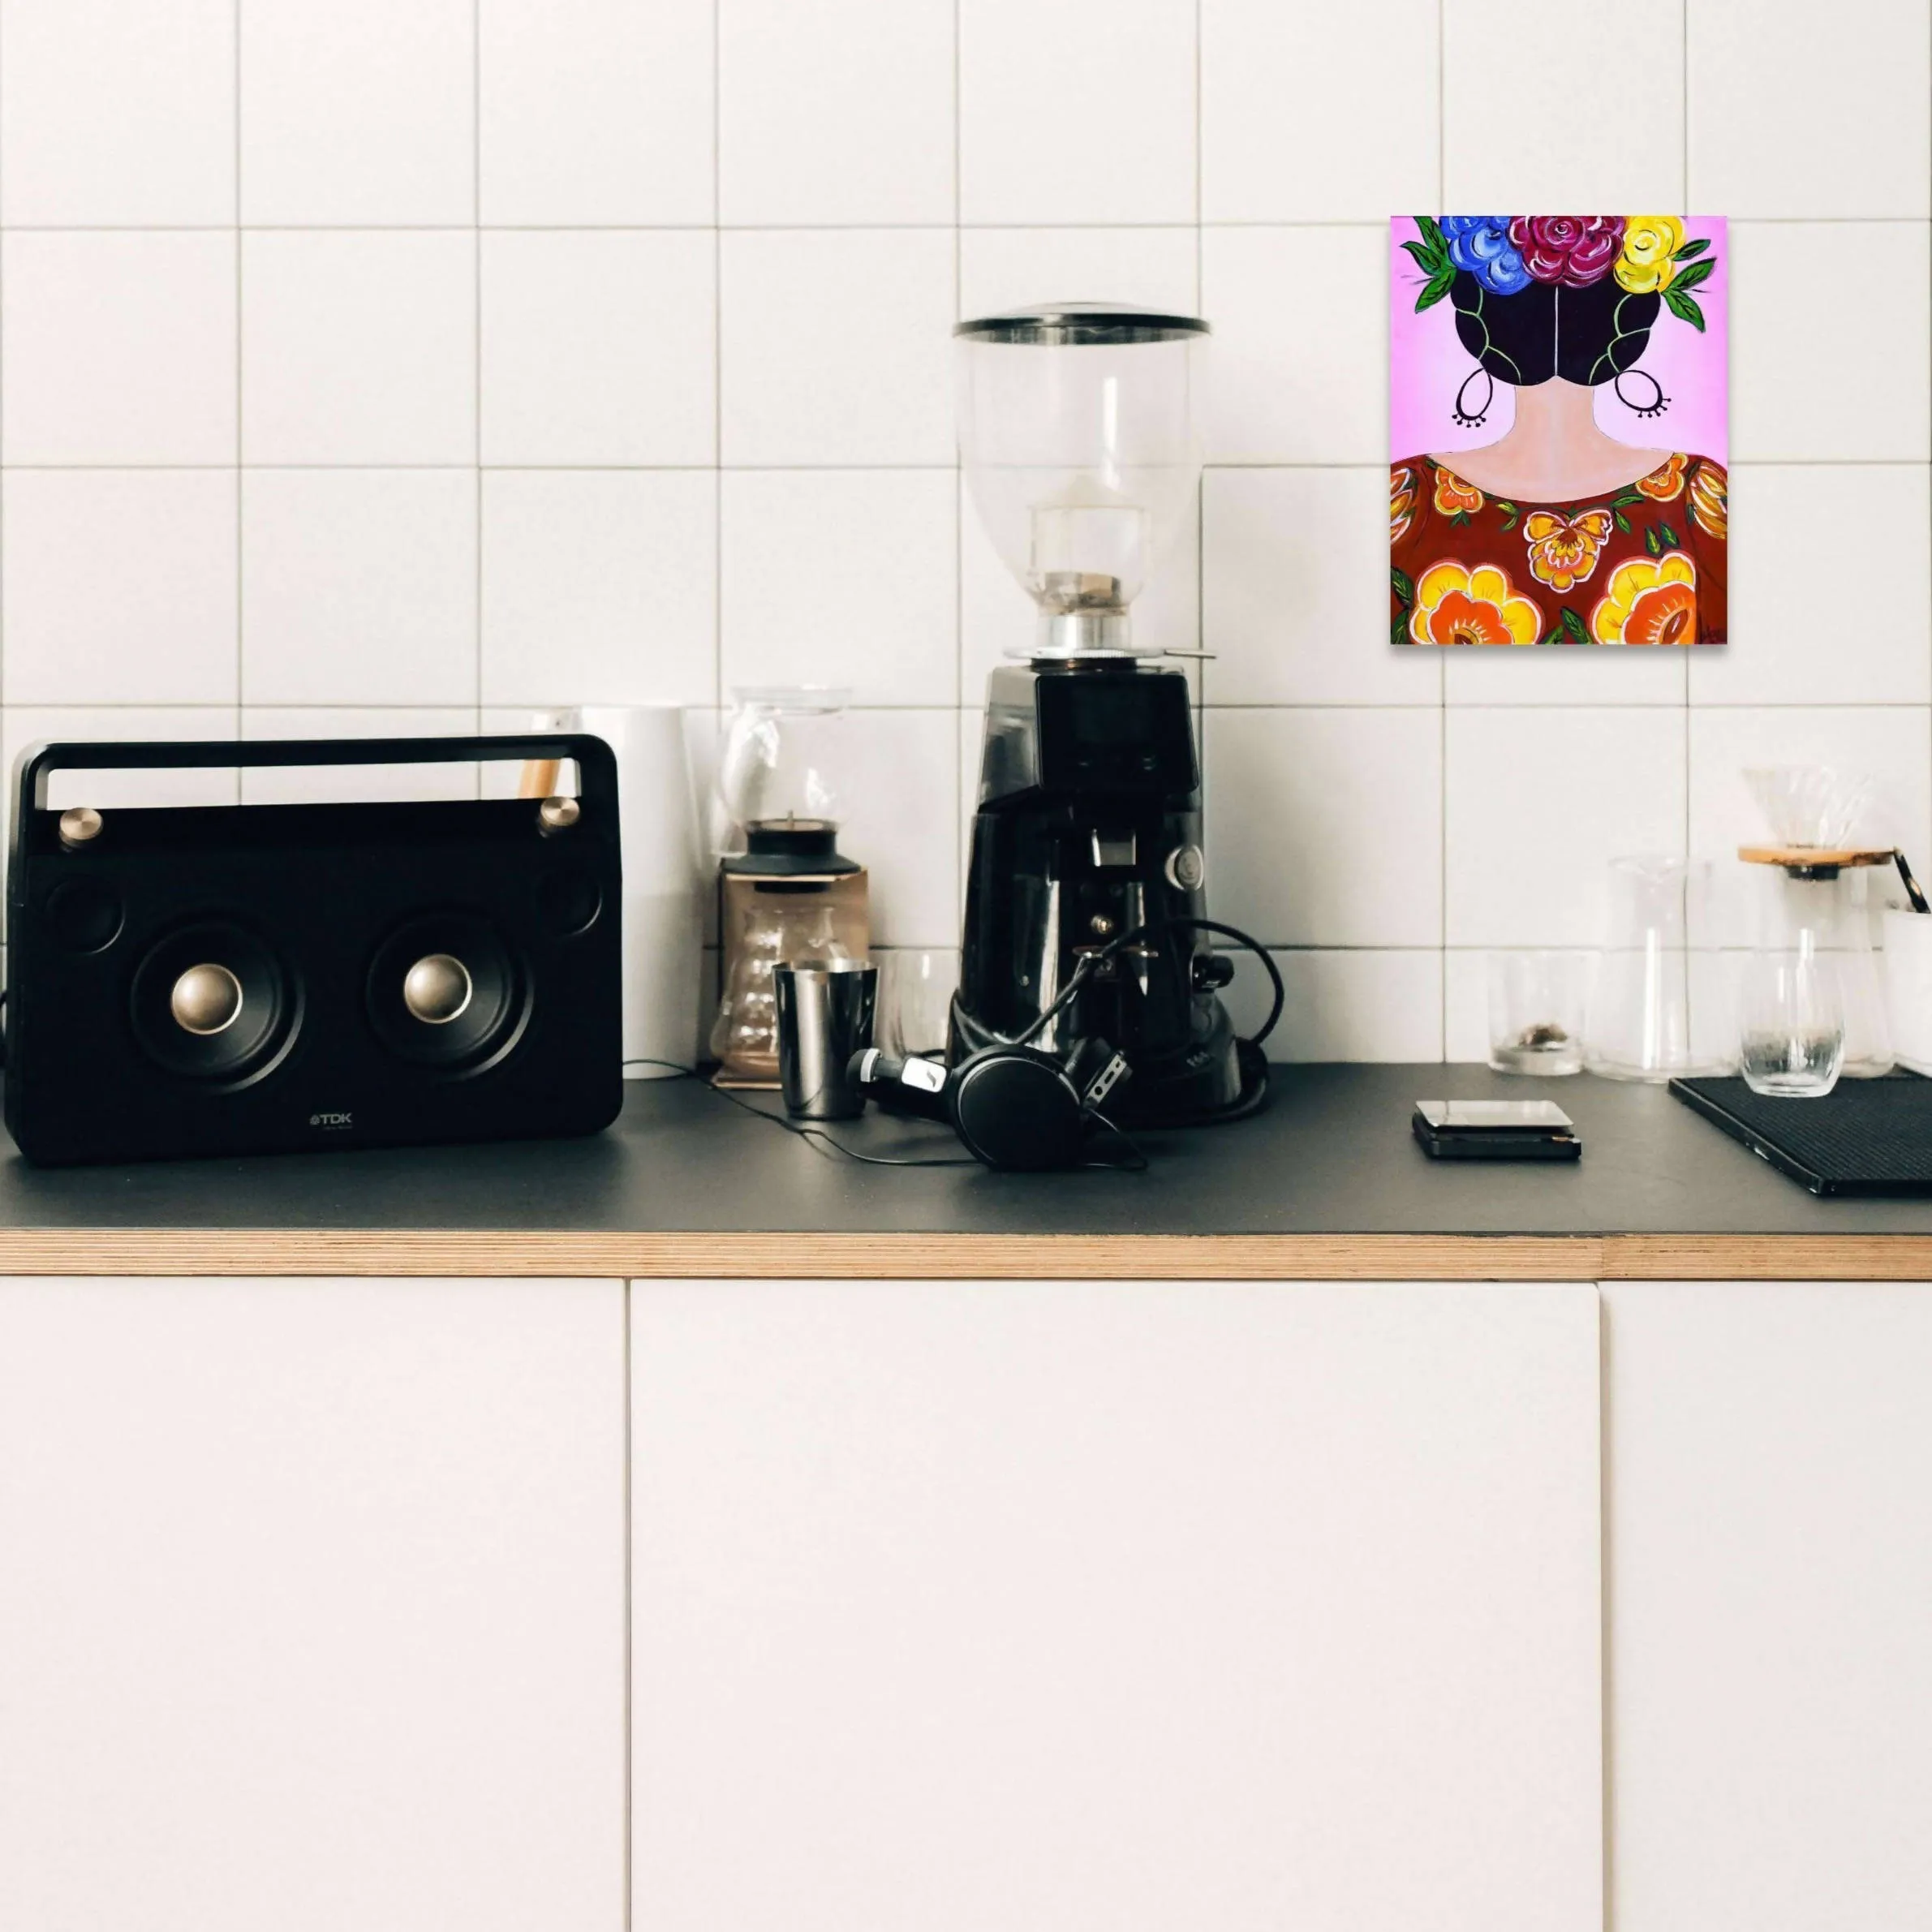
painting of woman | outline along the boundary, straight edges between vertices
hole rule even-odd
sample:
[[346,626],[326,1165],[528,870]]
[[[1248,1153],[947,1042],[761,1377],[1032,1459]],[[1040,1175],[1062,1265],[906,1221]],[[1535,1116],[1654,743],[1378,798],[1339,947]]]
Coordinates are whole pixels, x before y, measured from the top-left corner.
[[[1397,239],[1422,276],[1413,314],[1448,303],[1461,376],[1450,420],[1463,432],[1485,428],[1492,412],[1509,419],[1490,439],[1399,456],[1390,470],[1392,642],[1417,645],[1504,644],[1686,646],[1726,641],[1728,493],[1725,467],[1713,451],[1638,445],[1603,428],[1599,398],[1607,390],[1644,431],[1670,407],[1663,381],[1642,365],[1655,328],[1705,330],[1697,291],[1717,267],[1709,239],[1688,239],[1684,221],[1667,216],[1403,217]],[[1514,407],[1499,411],[1499,390]]]

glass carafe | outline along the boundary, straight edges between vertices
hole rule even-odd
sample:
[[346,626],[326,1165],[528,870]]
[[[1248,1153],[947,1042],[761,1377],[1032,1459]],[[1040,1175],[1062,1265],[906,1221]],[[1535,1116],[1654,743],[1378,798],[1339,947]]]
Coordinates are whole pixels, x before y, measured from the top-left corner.
[[1736,1033],[1720,957],[1710,945],[1710,867],[1666,855],[1633,855],[1610,861],[1606,940],[1599,958],[1586,1021],[1586,1064],[1590,1071],[1611,1078],[1660,1082],[1684,1075],[1724,1074],[1736,1066]]

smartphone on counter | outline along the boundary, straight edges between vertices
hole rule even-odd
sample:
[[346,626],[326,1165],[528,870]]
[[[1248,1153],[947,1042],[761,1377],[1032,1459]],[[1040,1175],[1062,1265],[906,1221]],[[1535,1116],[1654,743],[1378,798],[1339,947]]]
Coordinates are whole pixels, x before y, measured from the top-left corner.
[[1582,1147],[1569,1117],[1552,1101],[1418,1100],[1412,1121],[1413,1132],[1426,1153],[1435,1159],[1577,1160]]

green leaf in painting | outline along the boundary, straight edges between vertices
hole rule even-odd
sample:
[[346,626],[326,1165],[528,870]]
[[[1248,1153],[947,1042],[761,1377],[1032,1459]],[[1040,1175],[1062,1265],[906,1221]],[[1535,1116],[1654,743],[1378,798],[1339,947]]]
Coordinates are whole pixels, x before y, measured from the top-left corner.
[[1501,522],[1500,529],[1505,534],[1513,531],[1517,524],[1517,513],[1512,510],[1508,516]]
[[1435,218],[1425,214],[1414,217],[1418,228],[1429,247],[1444,260],[1448,260],[1448,245]]
[[1452,526],[1458,527],[1466,527],[1471,521],[1468,512],[1458,510],[1448,519]]
[[1700,239],[1689,242],[1674,252],[1672,260],[1679,261],[1689,260],[1702,253],[1710,247],[1708,239]]
[[1715,263],[1710,260],[1702,260],[1693,263],[1673,278],[1671,287],[1680,292],[1687,293],[1710,278],[1715,272]]
[[1702,332],[1706,327],[1701,308],[1693,298],[1672,287],[1664,291],[1663,301],[1675,316]]
[[1630,532],[1632,527],[1628,518],[1620,510],[1612,508],[1612,514],[1616,527],[1620,532],[1627,534]]
[[1409,641],[1408,621],[1406,616],[1398,615],[1392,620],[1390,640],[1392,644],[1402,644]]
[[1453,283],[1453,273],[1438,274],[1426,284],[1416,301],[1414,312],[1419,313],[1438,303],[1449,293]]
[[1672,548],[1677,548],[1680,540],[1672,527],[1667,523],[1661,523],[1659,527],[1660,534],[1664,543]]
[[1406,605],[1413,603],[1415,593],[1414,586],[1411,579],[1400,568],[1392,566],[1391,578],[1393,593]]
[[1409,253],[1426,273],[1434,275],[1439,269],[1439,261],[1434,252],[1420,242],[1407,239],[1401,244],[1403,249]]
[[1641,506],[1646,500],[1641,493],[1626,491],[1611,500],[1612,509]]
[[1589,633],[1581,619],[1575,611],[1565,606],[1560,613],[1564,628],[1577,643],[1588,643]]
[[1650,556],[1654,558],[1661,555],[1662,547],[1658,531],[1654,526],[1646,529],[1644,538],[1646,548]]

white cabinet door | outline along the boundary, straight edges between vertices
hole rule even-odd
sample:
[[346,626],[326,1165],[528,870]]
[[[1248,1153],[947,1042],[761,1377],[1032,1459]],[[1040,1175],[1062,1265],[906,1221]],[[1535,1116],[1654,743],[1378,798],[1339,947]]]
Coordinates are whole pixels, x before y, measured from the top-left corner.
[[1612,1922],[1620,1932],[1748,1928],[1749,1932],[1919,1932],[1932,1921],[1932,1285],[1868,1284],[1606,1284],[1607,1457]]
[[654,1932],[1580,1932],[1599,1923],[1601,1900],[1598,1305],[1591,1286],[718,1281],[633,1284],[634,1922]]
[[614,1932],[624,1924],[623,1284],[521,1280],[34,1280],[0,1281],[0,1927],[24,1932]]

